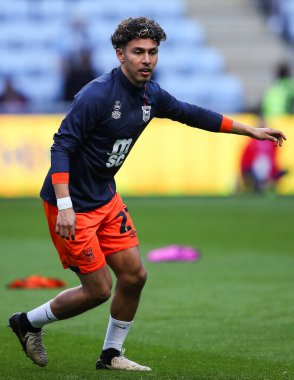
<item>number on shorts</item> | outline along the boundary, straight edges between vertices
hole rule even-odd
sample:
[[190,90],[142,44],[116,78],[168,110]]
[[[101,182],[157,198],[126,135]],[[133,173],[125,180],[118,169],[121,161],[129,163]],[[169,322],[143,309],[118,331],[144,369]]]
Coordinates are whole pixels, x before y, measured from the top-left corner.
[[122,234],[127,232],[131,230],[132,228],[129,224],[128,226],[126,225],[127,221],[127,217],[126,212],[128,212],[127,206],[124,210],[125,211],[121,211],[117,214],[116,218],[121,217],[122,217],[122,219],[120,229],[120,233]]

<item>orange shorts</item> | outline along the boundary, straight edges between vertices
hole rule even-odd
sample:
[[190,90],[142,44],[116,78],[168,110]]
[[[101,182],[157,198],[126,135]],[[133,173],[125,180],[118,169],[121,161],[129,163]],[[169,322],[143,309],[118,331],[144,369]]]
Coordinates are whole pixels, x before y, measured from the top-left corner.
[[105,256],[136,246],[139,244],[131,217],[125,204],[123,204],[121,197],[116,193],[113,199],[108,203],[99,208],[89,212],[81,213],[76,213],[76,223],[75,240],[67,240],[63,238],[55,232],[58,210],[56,206],[43,202],[45,211],[52,240],[59,254],[62,264],[64,268],[69,268],[78,273],[91,273],[103,267],[106,263]]

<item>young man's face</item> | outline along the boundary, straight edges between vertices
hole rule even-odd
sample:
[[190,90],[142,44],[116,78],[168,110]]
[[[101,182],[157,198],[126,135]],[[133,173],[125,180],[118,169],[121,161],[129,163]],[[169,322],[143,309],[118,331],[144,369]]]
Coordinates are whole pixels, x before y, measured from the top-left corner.
[[121,63],[121,67],[123,72],[126,76],[133,84],[137,86],[141,86],[151,79],[151,77],[157,63],[158,57],[158,43],[150,39],[134,39],[127,43],[127,45],[123,48],[116,50],[117,57]]

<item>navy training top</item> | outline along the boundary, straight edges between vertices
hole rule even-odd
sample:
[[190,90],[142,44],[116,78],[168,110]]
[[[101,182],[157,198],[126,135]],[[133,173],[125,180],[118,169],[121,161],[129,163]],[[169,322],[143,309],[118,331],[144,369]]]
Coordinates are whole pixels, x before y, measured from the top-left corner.
[[150,81],[140,88],[130,82],[119,67],[114,69],[109,73],[97,78],[82,88],[76,96],[60,126],[59,130],[54,136],[54,142],[51,148],[51,166],[45,180],[40,194],[42,199],[56,206],[56,198],[51,177],[52,173],[69,173],[69,188],[74,210],[78,212],[85,212],[98,208],[111,200],[116,192],[114,176],[120,168],[140,135],[153,118],[166,118],[186,124],[190,126],[218,133],[221,127],[223,116],[219,114],[194,105],[179,101],[164,90],[154,81]]

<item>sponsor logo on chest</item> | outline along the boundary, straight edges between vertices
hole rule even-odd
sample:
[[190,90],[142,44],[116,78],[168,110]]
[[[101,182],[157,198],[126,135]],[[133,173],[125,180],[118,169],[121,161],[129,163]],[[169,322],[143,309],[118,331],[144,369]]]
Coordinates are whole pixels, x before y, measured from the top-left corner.
[[113,146],[112,151],[111,153],[106,153],[109,155],[108,162],[105,164],[108,168],[121,166],[123,163],[126,157],[129,152],[133,139],[131,138],[129,139],[120,139],[116,140]]
[[113,107],[112,116],[113,119],[119,119],[121,118],[121,114],[120,110],[121,106],[121,102],[118,100],[116,100]]

